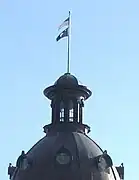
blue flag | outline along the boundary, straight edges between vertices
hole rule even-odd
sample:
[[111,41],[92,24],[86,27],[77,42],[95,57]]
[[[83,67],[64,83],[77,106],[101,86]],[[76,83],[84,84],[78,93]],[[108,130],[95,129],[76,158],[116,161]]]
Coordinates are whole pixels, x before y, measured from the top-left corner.
[[63,31],[62,31],[56,39],[56,41],[59,41],[60,39],[65,37],[68,36],[69,32],[68,31],[69,28],[67,28]]

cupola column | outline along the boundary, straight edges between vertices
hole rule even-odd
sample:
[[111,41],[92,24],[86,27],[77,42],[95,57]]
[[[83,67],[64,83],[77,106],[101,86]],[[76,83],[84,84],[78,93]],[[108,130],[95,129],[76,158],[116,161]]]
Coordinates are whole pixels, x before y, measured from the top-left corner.
[[84,104],[83,99],[80,100],[79,109],[79,123],[81,123],[82,125],[83,119],[83,110]]
[[54,123],[55,113],[55,104],[53,99],[51,102],[52,113],[51,120],[52,118],[52,123]]
[[76,99],[74,99],[73,102],[73,108],[74,106],[73,111],[73,122],[78,122],[78,104]]
[[69,103],[68,99],[65,99],[64,106],[64,122],[69,122]]
[[[51,117],[53,117],[52,121],[54,124],[60,121],[60,108],[59,99],[57,99],[56,98],[55,103],[53,106],[54,109],[52,111],[53,116]],[[53,113],[54,113],[54,114],[53,115]]]

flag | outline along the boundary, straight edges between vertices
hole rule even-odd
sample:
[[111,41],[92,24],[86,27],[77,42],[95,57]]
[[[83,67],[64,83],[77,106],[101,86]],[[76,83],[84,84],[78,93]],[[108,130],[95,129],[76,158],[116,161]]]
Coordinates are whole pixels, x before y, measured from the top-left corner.
[[69,24],[69,17],[59,26],[58,30],[60,30],[62,27],[70,25]]
[[59,41],[60,39],[65,37],[68,36],[69,32],[68,31],[69,28],[66,28],[65,30],[60,33],[56,39],[56,41]]

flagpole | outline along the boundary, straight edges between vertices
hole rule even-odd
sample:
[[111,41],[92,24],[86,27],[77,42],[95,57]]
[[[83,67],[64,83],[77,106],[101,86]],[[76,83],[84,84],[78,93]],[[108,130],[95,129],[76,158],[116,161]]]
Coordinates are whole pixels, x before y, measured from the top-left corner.
[[68,56],[67,69],[67,73],[70,73],[70,12],[69,10],[69,15],[68,28]]

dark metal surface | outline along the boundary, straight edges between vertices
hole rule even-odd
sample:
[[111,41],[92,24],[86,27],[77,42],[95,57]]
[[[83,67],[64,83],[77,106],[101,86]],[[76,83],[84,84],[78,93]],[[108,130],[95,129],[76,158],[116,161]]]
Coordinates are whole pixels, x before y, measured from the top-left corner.
[[60,85],[65,86],[78,86],[78,82],[77,78],[69,73],[66,73],[60,77],[59,78],[55,83],[55,85],[59,85],[62,86]]
[[[19,157],[17,162],[18,162],[16,167],[12,167],[10,163],[8,174],[9,173],[11,180],[77,180],[119,180],[119,176],[115,168],[111,166],[113,165],[110,155],[109,157],[107,154],[107,150],[103,152],[101,148],[90,138],[86,134],[86,128],[89,133],[90,131],[90,127],[82,123],[82,110],[84,107],[84,101],[90,97],[92,93],[86,86],[79,85],[77,78],[70,74],[66,73],[57,80],[54,85],[49,87],[44,90],[44,94],[47,98],[51,100],[52,115],[52,119],[51,124],[44,126],[44,131],[47,135],[37,143],[26,153],[23,150],[22,153]],[[61,115],[61,109],[65,110],[64,111],[64,115]],[[73,112],[73,115],[69,113],[72,108]],[[16,169],[13,174],[12,168]]]
[[[17,173],[17,178],[16,176],[15,180],[31,180],[29,179],[37,180],[42,179],[40,180],[46,179],[44,180],[51,179],[58,179],[64,177],[60,173],[60,171],[65,171],[70,174],[72,174],[72,178],[78,178],[75,176],[82,176],[80,175],[85,173],[84,172],[89,173],[90,164],[90,160],[97,156],[102,154],[102,150],[91,140],[85,135],[81,133],[73,132],[68,133],[62,132],[61,133],[55,132],[55,133],[48,136],[46,136],[42,139],[26,154],[27,158],[31,161],[31,166],[27,169],[23,171],[22,170]],[[54,159],[56,154],[59,150],[59,149],[63,147],[69,151],[71,156],[72,156],[72,161],[70,165],[67,169],[63,167],[56,168],[55,165]]]
[[[98,156],[103,154],[103,152],[99,146],[92,140],[84,134],[83,133],[73,132],[67,132],[69,133],[61,132],[54,132],[56,133],[51,133],[51,135],[46,136],[43,138],[33,147],[31,149],[26,155],[28,160],[30,160],[31,164],[27,169],[18,171],[14,179],[15,180],[31,180],[29,179],[36,180],[45,180],[49,179],[54,180],[59,180],[63,179],[71,180],[71,178],[77,180],[92,180],[90,179],[99,180],[114,180],[114,176],[112,171],[109,172],[111,173],[99,172],[97,169],[96,164],[93,163],[94,158]],[[57,152],[62,148],[66,149],[69,152],[71,157],[71,161],[68,166],[60,165],[56,166],[55,159]]]

